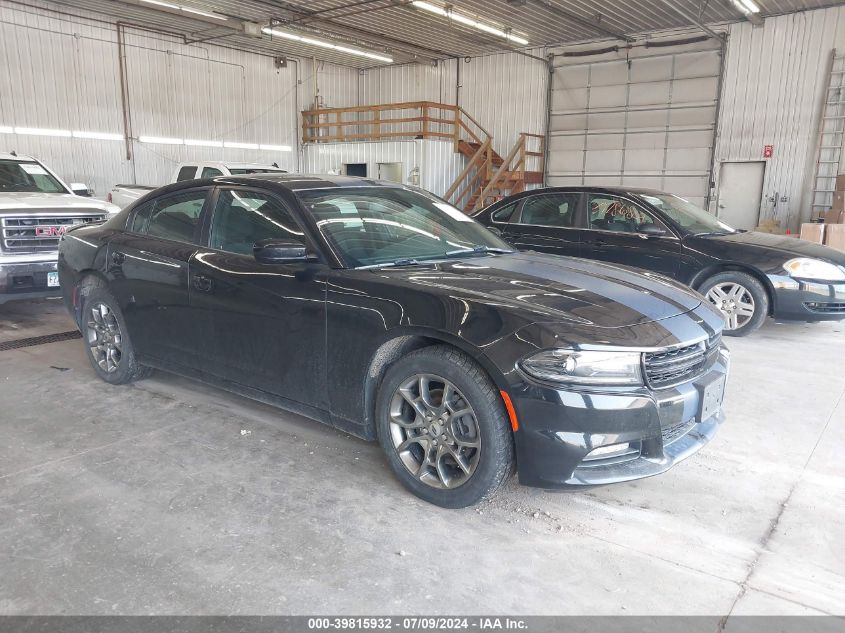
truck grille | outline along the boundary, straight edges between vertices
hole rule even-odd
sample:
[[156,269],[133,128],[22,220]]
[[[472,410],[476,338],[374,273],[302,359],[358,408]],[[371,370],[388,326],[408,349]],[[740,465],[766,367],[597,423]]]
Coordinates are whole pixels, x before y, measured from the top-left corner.
[[0,250],[5,253],[20,253],[49,252],[57,250],[59,240],[69,227],[90,222],[102,220],[105,216],[102,212],[83,212],[75,214],[22,216],[18,215],[0,217]]
[[647,353],[643,354],[643,365],[647,383],[651,388],[665,388],[695,379],[711,367],[717,356],[721,339],[721,334],[717,334],[708,340],[691,345],[658,352]]

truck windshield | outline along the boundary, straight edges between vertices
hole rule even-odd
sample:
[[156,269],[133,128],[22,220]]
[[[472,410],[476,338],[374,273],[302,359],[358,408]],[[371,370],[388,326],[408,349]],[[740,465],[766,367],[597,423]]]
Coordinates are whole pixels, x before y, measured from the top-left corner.
[[0,160],[0,192],[30,192],[53,193],[68,193],[58,180],[54,177],[41,165],[35,162],[29,162],[9,160]]
[[231,175],[259,174],[264,173],[288,173],[281,169],[269,168],[253,168],[230,168],[229,170]]

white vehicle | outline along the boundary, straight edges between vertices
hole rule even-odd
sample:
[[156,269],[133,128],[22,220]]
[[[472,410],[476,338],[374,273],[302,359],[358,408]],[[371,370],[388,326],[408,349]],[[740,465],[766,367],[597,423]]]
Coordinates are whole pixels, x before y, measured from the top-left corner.
[[28,156],[0,153],[0,305],[10,300],[61,295],[57,271],[58,243],[69,227],[78,224],[103,220],[120,209],[114,205],[91,198],[88,187],[79,183],[68,185],[38,160]]
[[[260,173],[288,173],[276,165],[264,165],[256,164],[213,161],[209,162],[188,162],[179,164],[174,172],[171,183],[186,180],[217,177],[215,176],[238,175]],[[142,185],[119,185],[114,187],[107,197],[109,201],[123,208],[158,187]]]

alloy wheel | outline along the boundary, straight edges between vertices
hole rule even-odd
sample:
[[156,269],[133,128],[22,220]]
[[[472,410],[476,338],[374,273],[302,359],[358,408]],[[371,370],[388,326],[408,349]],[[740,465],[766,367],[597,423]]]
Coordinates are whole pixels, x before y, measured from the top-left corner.
[[716,285],[707,292],[706,298],[721,311],[725,317],[727,330],[735,330],[740,328],[750,321],[755,313],[755,301],[749,290],[740,284],[733,282],[724,282]]
[[456,386],[444,378],[431,374],[416,374],[403,382],[394,393],[390,406],[390,432],[393,445],[406,469],[421,482],[438,489],[454,489],[466,483],[472,476],[478,465],[481,452],[481,436],[476,416],[470,404]]
[[91,307],[90,317],[87,323],[87,341],[95,361],[102,370],[108,373],[112,373],[118,369],[122,356],[122,335],[120,327],[114,313],[109,306],[103,303],[98,303]]

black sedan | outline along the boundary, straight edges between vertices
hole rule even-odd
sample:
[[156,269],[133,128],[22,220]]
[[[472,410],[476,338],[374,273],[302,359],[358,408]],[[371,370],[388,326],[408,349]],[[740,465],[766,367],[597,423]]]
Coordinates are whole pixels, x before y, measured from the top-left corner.
[[518,248],[634,266],[672,277],[705,295],[725,316],[727,335],[744,336],[759,328],[768,316],[786,320],[816,321],[845,319],[845,253],[792,237],[736,230],[686,200],[670,194],[645,189],[595,188],[553,188],[534,190],[507,198],[477,213],[474,217]]
[[465,507],[494,492],[516,468],[523,484],[552,488],[585,486],[630,480],[660,473],[701,448],[718,430],[728,359],[720,341],[722,316],[685,287],[664,277],[582,260],[518,253],[484,227],[437,198],[410,188],[358,179],[279,175],[261,175],[186,181],[156,190],[105,223],[70,229],[60,244],[59,272],[66,303],[83,335],[86,352],[98,377],[113,384],[130,382],[157,368],[185,375],[312,417],[362,438],[379,440],[392,470],[407,488],[428,501],[446,507]]

